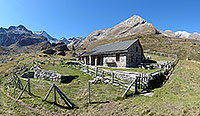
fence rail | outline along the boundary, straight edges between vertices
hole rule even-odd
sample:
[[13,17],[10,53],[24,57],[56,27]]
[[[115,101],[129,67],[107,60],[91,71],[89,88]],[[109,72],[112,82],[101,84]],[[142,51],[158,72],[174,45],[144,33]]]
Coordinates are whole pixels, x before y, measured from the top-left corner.
[[150,54],[163,56],[167,57],[171,57],[174,58],[162,67],[160,67],[162,68],[158,70],[154,72],[153,71],[150,75],[152,76],[150,77],[157,75],[158,75],[164,71],[163,73],[165,73],[165,72],[170,70],[172,67],[173,69],[173,67],[176,63],[177,61],[178,63],[178,58],[176,54],[170,54],[159,52],[153,51],[145,50],[142,52]]
[[[153,79],[161,75],[169,73],[174,67],[178,62],[178,58],[176,54],[170,54],[159,52],[147,50],[144,50],[144,54],[145,53],[156,55],[173,58],[172,60],[165,63],[160,68],[160,69],[154,72],[150,73],[129,72],[125,71],[113,71],[106,69],[101,68],[94,66],[86,65],[81,63],[75,62],[74,61],[65,63],[61,60],[57,60],[61,64],[70,66],[70,67],[78,69],[85,73],[89,74],[90,76],[94,77],[94,80],[90,80],[90,83],[94,84],[99,82],[99,81],[110,84],[114,86],[117,86],[121,88],[125,88],[126,90],[126,92],[122,95],[124,96],[128,90],[132,90],[136,92],[134,93],[138,93],[138,89],[144,89],[148,91],[150,90],[149,87],[148,82]],[[54,60],[52,65],[55,65],[55,61]],[[48,62],[49,65],[50,64],[49,61],[45,61],[43,62]],[[41,63],[41,61],[37,61],[35,62]]]
[[[112,71],[107,69],[103,69],[93,66],[86,65],[82,64],[79,65],[79,69],[84,72],[94,77],[95,77],[93,81],[89,81],[92,83],[97,83],[98,80],[102,81],[106,83],[113,84],[111,85],[117,86],[121,88],[125,88],[126,90],[122,97],[129,91],[127,90],[132,90],[136,92],[134,93],[138,93],[138,89],[144,89],[148,91],[150,91],[150,89],[148,83],[151,80],[157,77],[162,74],[166,74],[170,72],[178,62],[178,58],[176,54],[170,54],[153,51],[151,51],[145,50],[144,53],[148,53],[150,54],[174,58],[170,61],[169,61],[162,66],[161,69],[158,70],[149,74],[133,72],[120,71]],[[121,77],[116,76],[120,74],[121,73],[119,72],[123,73],[122,77]],[[129,79],[123,77],[123,76],[128,77],[127,75],[129,75]],[[74,67],[76,67],[75,65]]]

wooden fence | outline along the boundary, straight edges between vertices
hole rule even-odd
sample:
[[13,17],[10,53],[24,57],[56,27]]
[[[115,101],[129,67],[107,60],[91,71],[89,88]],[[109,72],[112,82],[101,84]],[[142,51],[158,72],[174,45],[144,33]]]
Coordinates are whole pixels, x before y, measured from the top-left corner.
[[[102,82],[110,84],[114,86],[117,86],[121,88],[125,88],[127,90],[123,93],[122,97],[124,97],[129,90],[135,91],[136,95],[138,93],[138,89],[142,89],[147,91],[151,91],[150,90],[148,83],[151,80],[162,75],[170,75],[171,72],[170,72],[178,62],[178,59],[176,54],[168,54],[159,52],[151,51],[144,51],[144,53],[148,53],[150,54],[174,58],[170,61],[169,61],[165,64],[158,70],[149,74],[141,73],[130,72],[122,71],[124,76],[128,77],[130,79],[125,78],[125,79],[117,77],[117,76],[120,71],[112,71],[107,69],[99,68],[98,67],[81,64],[71,65],[74,68],[79,69],[83,72],[88,74],[93,77],[94,77],[94,80],[90,80],[89,83],[95,84],[101,81]],[[130,76],[127,76],[128,75]],[[90,85],[89,86],[90,88]]]
[[172,57],[173,59],[167,63],[165,64],[164,65],[164,66],[160,67],[162,68],[156,71],[151,73],[150,76],[153,77],[162,73],[164,73],[168,72],[177,64],[178,60],[177,55],[175,54],[168,54],[154,51],[144,50],[144,54],[145,53],[156,55],[167,57]]
[[[99,67],[91,66],[76,62],[73,61],[65,63],[61,60],[57,60],[57,62],[60,62],[60,64],[70,66],[71,68],[75,68],[80,70],[85,73],[86,73],[91,76],[94,77],[94,80],[90,80],[89,83],[94,84],[99,83],[97,82],[102,82],[110,84],[114,86],[117,86],[121,88],[125,88],[127,90],[123,93],[122,97],[124,97],[129,90],[135,91],[135,93],[138,93],[138,90],[141,89],[148,91],[150,91],[150,89],[148,83],[149,81],[158,77],[161,75],[169,75],[172,73],[170,72],[178,62],[178,59],[176,54],[170,54],[158,52],[154,51],[144,50],[144,53],[146,53],[161,56],[174,58],[170,61],[169,61],[163,65],[162,65],[160,69],[156,71],[149,74],[150,73],[139,73],[135,72],[119,71],[113,71]],[[49,64],[51,64],[51,62],[49,61],[43,61],[46,62]],[[54,66],[56,61],[53,61],[52,66],[53,64]],[[36,62],[41,63],[41,61],[38,61]]]
[[[13,83],[15,84],[14,93],[16,92],[16,88],[19,87],[19,89],[23,90],[21,91],[19,96],[18,96],[17,100],[19,100],[25,91],[28,86],[28,94],[35,97],[39,97],[40,96],[35,96],[31,91],[31,80],[28,76],[28,79],[23,78],[18,76],[16,73],[12,72],[12,76],[10,81],[7,83],[10,85],[14,84]],[[44,99],[43,101],[46,101],[52,90],[54,87],[54,103],[57,104],[58,104],[57,99],[56,93],[58,93],[59,94],[61,98],[65,103],[68,107],[69,108],[74,108],[76,107],[74,103],[54,84],[56,83],[53,83],[50,89],[47,93],[47,94]],[[27,82],[25,86],[24,87],[21,81],[21,79],[25,80],[26,81],[27,79]]]

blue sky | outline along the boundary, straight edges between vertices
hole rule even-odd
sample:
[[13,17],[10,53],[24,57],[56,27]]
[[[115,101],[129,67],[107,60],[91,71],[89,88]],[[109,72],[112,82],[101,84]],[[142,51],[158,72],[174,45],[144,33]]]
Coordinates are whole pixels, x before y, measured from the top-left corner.
[[200,0],[136,0],[0,0],[0,27],[8,27],[12,25],[17,25],[21,24],[26,26],[29,30],[36,31],[45,30],[52,36],[57,38],[66,37],[66,38],[80,36],[84,37],[88,35],[92,32],[96,30],[109,28],[114,26],[126,19],[134,15],[138,15],[145,19],[148,22],[153,24],[157,29],[162,30],[170,30],[174,31],[183,30],[187,31],[191,33],[196,32],[200,33],[200,17],[199,13],[200,9]]

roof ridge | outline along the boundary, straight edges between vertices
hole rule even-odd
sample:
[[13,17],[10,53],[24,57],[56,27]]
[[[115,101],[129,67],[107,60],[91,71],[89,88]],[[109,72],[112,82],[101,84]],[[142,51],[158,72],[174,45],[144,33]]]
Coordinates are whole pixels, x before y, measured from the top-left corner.
[[89,51],[85,54],[84,55],[96,54],[105,52],[120,51],[127,50],[132,44],[133,46],[133,42],[134,43],[139,39],[135,39],[133,40],[129,40],[116,42],[102,45],[100,46],[98,46]]

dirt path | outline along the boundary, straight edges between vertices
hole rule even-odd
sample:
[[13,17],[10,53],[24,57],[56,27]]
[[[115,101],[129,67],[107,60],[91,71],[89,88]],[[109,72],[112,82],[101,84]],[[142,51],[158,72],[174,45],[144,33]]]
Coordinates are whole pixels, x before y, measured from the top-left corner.
[[198,61],[193,60],[189,60],[189,62],[197,63],[200,64],[200,62]]

